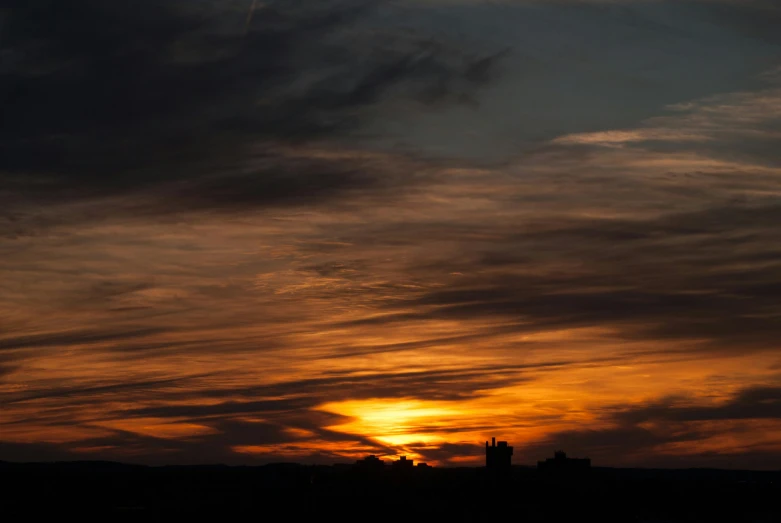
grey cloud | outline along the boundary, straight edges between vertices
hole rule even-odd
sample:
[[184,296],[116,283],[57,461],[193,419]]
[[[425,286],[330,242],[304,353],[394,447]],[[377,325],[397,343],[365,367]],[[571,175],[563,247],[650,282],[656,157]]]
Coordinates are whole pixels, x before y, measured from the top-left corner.
[[781,9],[776,2],[768,0],[752,0],[743,2],[704,2],[697,6],[705,16],[717,23],[730,28],[752,39],[757,39],[781,47],[781,40],[776,29],[781,21]]
[[0,73],[0,99],[6,109],[0,133],[4,187],[0,198],[18,209],[25,202],[57,202],[110,195],[134,194],[156,212],[193,208],[316,202],[349,189],[382,186],[389,181],[353,166],[324,161],[303,165],[258,150],[261,142],[294,143],[338,135],[360,126],[363,111],[387,95],[409,97],[433,84],[446,86],[432,101],[448,98],[452,87],[468,93],[486,81],[495,59],[447,56],[439,46],[420,41],[394,42],[392,34],[373,35],[353,29],[354,23],[377,6],[379,1],[265,2],[245,32],[246,4],[237,2],[123,1],[107,4],[93,0],[70,2],[13,2],[5,14],[3,53],[8,59]]
[[[444,344],[472,342],[482,340],[488,335],[499,335],[503,333],[515,332],[517,327],[512,326],[508,327],[496,327],[487,332],[455,336],[440,337],[415,341],[384,344],[377,344],[367,347],[356,346],[346,347],[338,352],[323,357],[325,359],[338,359],[349,358],[357,356],[398,352],[413,351],[440,346]],[[381,324],[385,321],[381,318],[377,319],[357,320],[344,323],[340,326],[353,326]],[[400,315],[394,315],[393,319],[397,321],[401,319]]]
[[166,418],[170,417],[174,418],[185,417],[191,419],[201,419],[211,417],[226,417],[241,414],[245,415],[252,414],[272,414],[278,412],[292,411],[314,407],[317,402],[316,398],[297,397],[284,399],[273,399],[244,402],[235,402],[231,401],[212,405],[188,405],[182,406],[170,405],[137,409],[123,412],[123,416],[156,417]]
[[[7,426],[46,425],[55,428],[89,426],[115,420],[124,421],[140,418],[152,418],[205,425],[217,430],[215,434],[183,438],[181,452],[187,455],[186,459],[195,459],[198,454],[191,446],[198,442],[210,449],[225,448],[235,445],[267,445],[288,442],[305,442],[312,438],[327,441],[351,441],[374,447],[381,446],[366,435],[349,435],[326,429],[350,421],[345,416],[319,410],[320,404],[345,400],[380,398],[416,398],[422,400],[456,401],[478,396],[488,390],[516,384],[533,378],[528,372],[554,370],[572,363],[567,361],[553,361],[539,364],[482,366],[476,368],[417,372],[379,373],[358,376],[337,374],[319,378],[284,382],[277,384],[229,388],[212,385],[206,390],[204,378],[219,381],[219,376],[188,376],[166,379],[139,379],[118,383],[71,386],[37,384],[37,388],[8,396],[4,404],[11,419],[5,422]],[[149,405],[104,413],[96,418],[76,413],[87,407],[103,405],[112,398],[125,402],[138,401]],[[132,447],[142,449],[147,442],[153,445],[143,451],[151,456],[157,452],[157,438],[146,440],[128,433],[122,438],[133,438]],[[117,441],[79,441],[81,447],[119,446]],[[307,430],[316,436],[303,437],[287,432],[286,428]],[[31,417],[24,408],[35,400],[36,415]],[[245,416],[265,420],[259,425],[241,421]],[[159,440],[167,449],[178,448],[179,443]],[[67,407],[59,403],[67,397]]]
[[13,462],[66,461],[79,459],[78,455],[60,445],[41,443],[21,443],[0,441],[0,460],[13,461]]
[[[352,441],[372,446],[379,445],[366,435],[350,435],[326,429],[346,423],[350,418],[320,409],[322,403],[346,400],[381,398],[414,398],[422,400],[456,401],[479,396],[489,390],[518,384],[533,378],[532,372],[560,369],[578,362],[553,361],[535,364],[481,366],[477,368],[419,372],[383,373],[356,376],[337,374],[322,378],[284,382],[277,384],[238,388],[203,387],[202,376],[188,376],[180,378],[130,381],[123,383],[77,387],[48,386],[44,391],[13,395],[5,404],[11,413],[13,407],[23,408],[25,403],[36,400],[36,416],[30,417],[22,411],[10,425],[43,424],[56,428],[98,425],[113,420],[124,421],[140,418],[152,418],[205,425],[214,428],[218,434],[193,436],[185,439],[191,442],[200,441],[211,446],[276,444],[282,440],[266,441],[273,436],[292,442],[305,442],[312,438],[329,441]],[[73,414],[87,406],[99,406],[112,397],[125,401],[156,401],[153,405],[112,411],[97,418]],[[458,432],[463,428],[421,427],[421,431]],[[285,428],[303,429],[316,435],[304,437],[285,432]],[[267,435],[250,442],[246,435],[257,431]],[[262,419],[264,424],[257,425],[241,420],[247,417]],[[68,398],[68,408],[57,405],[60,398]],[[80,443],[85,446],[102,446],[105,442]],[[480,427],[470,426],[473,431]]]
[[[241,388],[214,389],[200,393],[185,392],[178,399],[194,400],[203,397],[213,399],[228,397],[233,399],[219,404],[146,407],[123,411],[122,416],[143,417],[187,417],[191,419],[198,419],[216,416],[232,416],[240,414],[271,415],[276,412],[290,412],[299,409],[313,408],[319,404],[350,399],[395,398],[413,397],[426,400],[454,401],[480,395],[482,391],[519,383],[532,378],[523,372],[559,368],[574,362],[561,361],[538,364],[484,366],[471,369],[439,370],[414,372],[376,373],[355,376],[343,375],[285,382],[278,384]],[[177,399],[176,395],[170,395],[169,400]],[[250,399],[250,401],[235,401],[238,399]]]
[[213,426],[220,431],[220,436],[218,440],[219,444],[228,447],[235,445],[262,445],[286,443],[297,439],[284,432],[284,427],[276,424],[266,423],[245,423],[232,420],[223,420]]
[[142,338],[170,331],[170,328],[146,327],[132,329],[124,329],[88,330],[70,331],[0,338],[0,351],[52,347],[62,347],[76,345],[85,345],[116,341],[130,340],[136,338]]
[[654,448],[665,443],[680,442],[692,442],[702,438],[702,434],[689,431],[673,434],[658,434],[638,426],[623,426],[613,428],[576,430],[554,433],[544,440],[525,446],[518,453],[524,456],[527,462],[552,456],[555,451],[563,449],[572,457],[590,457],[594,465],[609,466],[629,466],[636,465],[653,466],[663,459]]
[[[665,214],[655,218],[567,219],[542,221],[538,227],[502,225],[493,228],[485,241],[479,240],[485,225],[473,226],[475,241],[463,241],[471,245],[470,254],[459,259],[443,260],[431,266],[415,268],[423,273],[459,272],[464,275],[436,288],[418,288],[384,306],[387,314],[356,321],[361,324],[387,324],[436,319],[501,318],[514,323],[518,332],[601,325],[620,328],[621,334],[635,339],[658,340],[676,338],[709,342],[709,347],[732,351],[773,348],[780,332],[778,322],[781,266],[777,247],[779,210],[777,205],[724,205],[691,212]],[[562,268],[545,269],[548,261]],[[391,238],[398,234],[388,230]]]
[[457,462],[451,462],[451,458],[468,457],[476,457],[483,456],[485,451],[481,445],[445,443],[435,447],[428,446],[423,444],[412,444],[408,446],[422,456],[426,460],[434,461],[452,466],[457,464]]
[[[778,64],[777,39],[766,31],[764,39],[745,27],[761,23],[765,11],[771,21],[778,8],[763,10],[754,2],[732,2],[722,9],[712,9],[709,2],[694,1],[570,2],[414,2],[416,10],[407,16],[418,31],[453,34],[477,47],[494,41],[513,47],[503,64],[505,75],[475,96],[481,110],[477,116],[457,108],[422,115],[400,114],[388,115],[402,142],[428,152],[494,165],[564,134],[622,128],[658,114],[665,106],[716,94],[754,88],[761,83],[755,76]],[[737,20],[748,20],[742,28]],[[389,125],[383,120],[377,127]]]
[[8,365],[0,363],[0,380],[1,380],[17,371],[20,367],[17,365]]
[[322,462],[331,462],[344,459],[337,453],[308,451],[305,444],[309,436],[300,436],[286,429],[291,428],[304,428],[312,431],[317,439],[336,443],[360,445],[370,452],[388,452],[388,448],[368,438],[340,433],[321,428],[319,424],[324,422],[321,413],[302,410],[289,418],[278,418],[271,422],[247,422],[228,418],[212,420],[204,423],[215,430],[210,433],[172,439],[156,437],[123,430],[110,430],[104,435],[64,444],[33,444],[0,442],[0,459],[15,461],[51,461],[85,459],[83,449],[89,449],[89,459],[100,459],[153,465],[202,464],[224,464],[239,465],[279,461],[279,455],[272,452],[251,454],[237,452],[233,447],[265,447],[272,446],[280,451],[291,445],[291,450],[302,460]]
[[[722,433],[731,428],[711,425],[706,428],[693,422],[766,419],[781,420],[781,389],[774,387],[752,387],[740,391],[724,404],[709,406],[688,406],[691,400],[685,397],[669,398],[645,405],[619,406],[603,410],[604,419],[611,427],[594,429],[585,428],[551,434],[545,439],[524,447],[521,451],[526,456],[549,457],[554,450],[565,449],[573,456],[590,457],[598,465],[633,465],[675,467],[682,468],[692,466],[720,466],[768,469],[778,464],[779,456],[761,445],[746,445],[738,449],[718,452],[704,451],[697,452],[697,442]],[[673,443],[692,444],[693,452],[681,455],[667,455],[658,448]],[[643,423],[654,422],[655,429],[645,428]]]
[[37,391],[30,386],[26,392],[8,395],[3,401],[2,405],[9,405],[36,400],[70,398],[72,404],[78,404],[80,400],[86,402],[100,402],[105,395],[120,393],[126,394],[135,391],[142,391],[148,393],[162,388],[185,384],[189,381],[206,376],[198,375],[196,376],[139,380],[98,385],[74,386],[49,385]]
[[697,407],[681,405],[681,398],[673,398],[616,414],[615,418],[624,423],[639,423],[645,421],[679,422],[758,419],[781,419],[781,388],[775,387],[753,387],[741,391],[725,403],[715,406]]

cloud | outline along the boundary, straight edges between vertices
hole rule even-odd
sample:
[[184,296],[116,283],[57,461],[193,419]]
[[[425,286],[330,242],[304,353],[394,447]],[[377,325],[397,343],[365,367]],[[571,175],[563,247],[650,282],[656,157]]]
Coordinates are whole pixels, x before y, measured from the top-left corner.
[[458,466],[459,458],[463,464],[463,458],[473,458],[473,462],[468,465],[473,466],[475,462],[479,462],[481,457],[484,457],[485,450],[482,446],[471,444],[461,444],[445,443],[438,446],[422,445],[410,445],[410,448],[422,456],[424,460],[432,461],[447,466]]
[[2,379],[7,376],[8,376],[17,371],[19,367],[17,366],[0,364],[0,379]]
[[740,170],[741,163],[759,173],[779,166],[779,157],[774,146],[781,132],[781,92],[778,88],[778,81],[773,74],[767,74],[764,88],[749,91],[721,94],[694,101],[672,105],[667,108],[666,114],[645,120],[639,128],[574,134],[561,136],[550,143],[558,145],[600,146],[618,148],[632,147],[639,151],[652,151],[663,153],[697,152],[701,160],[710,159],[713,165],[718,166],[712,159],[722,159],[722,168],[731,165]]
[[168,378],[152,380],[135,380],[122,383],[112,383],[101,385],[69,387],[48,386],[45,390],[34,392],[10,395],[3,401],[4,405],[26,402],[44,399],[54,399],[71,398],[72,403],[86,402],[87,403],[94,402],[96,398],[104,399],[106,395],[137,391],[148,392],[174,385],[180,385],[199,376],[192,376],[184,378]]
[[[167,464],[241,464],[277,461],[288,452],[297,459],[311,463],[343,461],[354,452],[367,452],[388,453],[389,449],[376,441],[357,435],[347,435],[322,428],[322,424],[334,421],[335,415],[298,409],[265,421],[225,418],[206,419],[201,426],[211,430],[190,434],[182,432],[175,437],[154,435],[144,430],[136,430],[131,421],[122,420],[121,426],[131,426],[134,430],[111,427],[111,420],[104,421],[96,427],[102,434],[73,441],[47,444],[0,442],[0,458],[16,461],[42,461],[88,459],[101,459],[154,465]],[[142,422],[147,424],[155,422],[158,429],[183,427],[180,423],[146,419]],[[311,445],[318,441],[318,451]]]
[[[598,427],[565,431],[551,434],[543,440],[525,447],[522,452],[529,456],[550,454],[553,450],[563,448],[575,456],[591,456],[594,464],[678,467],[700,466],[773,469],[778,463],[777,433],[781,426],[781,392],[777,387],[758,386],[740,390],[725,401],[702,405],[702,400],[684,397],[668,398],[646,404],[619,406],[604,410],[604,418],[593,423]],[[761,429],[753,429],[747,420],[764,421]]]
[[[682,340],[724,350],[772,350],[776,327],[779,270],[776,228],[780,173],[771,156],[742,150],[746,134],[771,139],[779,93],[772,90],[721,96],[680,107],[677,115],[652,119],[640,130],[567,136],[553,141],[550,149],[522,157],[517,168],[504,177],[475,176],[468,188],[472,207],[470,216],[444,221],[380,224],[364,233],[345,237],[355,243],[372,242],[379,238],[411,248],[423,237],[436,246],[433,256],[410,269],[419,274],[459,274],[458,278],[439,278],[440,285],[421,286],[385,303],[386,314],[359,319],[358,324],[391,325],[419,321],[501,318],[516,325],[519,332],[606,325],[631,339]],[[681,142],[679,134],[702,136],[713,145]],[[490,221],[487,201],[501,210],[505,220]],[[730,153],[742,160],[724,160]],[[454,192],[454,201],[467,202]],[[668,142],[675,152],[659,145]]]
[[774,28],[781,20],[781,8],[774,2],[767,0],[753,0],[748,2],[726,1],[718,1],[704,2],[704,13],[711,19],[721,24],[731,28],[754,39],[762,40],[775,45],[781,44],[781,40]]
[[781,388],[773,387],[753,387],[742,390],[723,404],[712,406],[687,406],[676,397],[630,410],[616,415],[617,419],[623,422],[636,423],[647,421],[678,422],[757,419],[781,419]]
[[208,405],[193,405],[152,407],[125,411],[123,416],[154,417],[167,418],[165,417],[180,418],[184,417],[194,420],[216,416],[230,416],[240,414],[249,414],[268,415],[279,411],[287,412],[314,407],[319,400],[313,398],[301,397],[295,398],[239,402],[230,402]]
[[71,452],[55,444],[39,443],[26,443],[6,442],[4,441],[0,443],[0,459],[18,462],[31,462],[46,461],[50,462],[59,461],[69,461],[78,459],[78,455]]
[[[49,383],[41,390],[12,394],[6,404],[6,428],[11,439],[31,423],[50,434],[81,432],[83,437],[69,437],[55,446],[77,452],[81,449],[98,449],[96,456],[136,462],[159,463],[169,460],[202,461],[209,456],[227,463],[240,462],[243,452],[250,452],[257,459],[278,459],[280,448],[287,446],[291,456],[302,459],[315,449],[327,450],[331,460],[349,458],[366,451],[380,451],[384,454],[395,454],[400,450],[374,435],[350,430],[356,418],[329,410],[345,402],[395,398],[399,403],[413,398],[419,402],[439,402],[456,406],[461,402],[490,396],[493,391],[533,379],[534,373],[562,369],[572,362],[556,361],[537,364],[506,366],[495,365],[464,369],[375,373],[346,374],[238,388],[229,385],[242,376],[189,376],[167,379],[124,378],[123,382],[65,387]],[[479,429],[474,423],[460,428],[441,426],[434,420],[420,421],[418,430],[440,433]],[[111,413],[101,411],[108,404],[116,405]],[[428,452],[429,459],[437,459],[433,452]]]
[[30,335],[26,336],[8,337],[0,339],[0,351],[42,348],[55,346],[86,345],[119,340],[129,340],[135,338],[142,338],[165,332],[165,329],[157,328],[142,328],[129,330],[111,331],[102,331],[98,330],[62,332]]
[[495,58],[450,56],[434,41],[399,40],[391,33],[381,35],[361,30],[358,22],[381,4],[373,1],[265,2],[245,30],[246,6],[242,2],[119,1],[108,6],[93,0],[78,0],[65,8],[57,2],[19,2],[5,13],[3,53],[9,58],[0,74],[3,104],[8,107],[0,135],[4,189],[0,199],[17,210],[35,202],[52,204],[135,193],[147,209],[158,213],[194,208],[219,208],[316,203],[347,191],[387,185],[388,180],[358,164],[281,156],[273,150],[281,146],[343,135],[359,127],[366,111],[387,96],[425,97],[431,104],[466,95],[488,81]]
[[[167,401],[187,403],[129,409],[121,411],[121,418],[185,418],[194,422],[215,418],[224,418],[251,415],[265,417],[287,416],[296,412],[317,411],[319,405],[329,402],[378,398],[393,398],[402,399],[413,397],[424,400],[453,402],[478,397],[493,389],[499,389],[509,384],[516,385],[531,377],[531,373],[547,369],[554,369],[573,364],[573,362],[560,361],[537,364],[506,366],[485,366],[469,369],[437,370],[426,371],[349,374],[241,388],[216,388],[200,393],[185,392],[180,394],[165,394]],[[321,417],[326,426],[336,424],[332,414],[324,413]],[[232,398],[228,401],[215,403],[220,398]],[[198,404],[198,400],[208,400],[207,404]],[[525,372],[530,373],[529,377],[524,377]]]
[[420,293],[417,298],[405,298],[395,305],[417,312],[390,313],[360,322],[389,327],[413,321],[499,319],[514,323],[516,332],[534,333],[543,330],[571,329],[602,325],[618,330],[622,336],[638,340],[647,339],[659,340],[676,339],[706,344],[707,348],[741,352],[747,350],[773,350],[772,340],[779,334],[776,322],[778,290],[774,283],[779,275],[777,266],[752,270],[751,265],[762,265],[764,255],[758,255],[754,261],[747,259],[747,270],[730,270],[725,267],[707,267],[707,262],[701,261],[702,274],[683,281],[690,267],[674,264],[686,254],[674,248],[659,247],[658,254],[670,256],[655,267],[650,259],[642,259],[641,249],[621,260],[624,267],[633,267],[631,274],[623,271],[621,266],[599,266],[598,246],[608,242],[593,241],[592,251],[580,254],[585,262],[592,255],[591,265],[583,265],[589,271],[580,276],[545,275],[526,276],[515,272],[521,261],[508,261],[504,268],[496,268],[484,277],[467,277],[450,288]]

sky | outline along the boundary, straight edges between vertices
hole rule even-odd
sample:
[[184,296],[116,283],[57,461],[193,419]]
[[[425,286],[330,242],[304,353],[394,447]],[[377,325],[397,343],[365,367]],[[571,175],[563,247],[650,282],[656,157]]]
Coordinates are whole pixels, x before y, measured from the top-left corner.
[[389,460],[403,455],[439,466],[482,465],[484,442],[493,436],[514,446],[513,463],[531,465],[561,449],[601,466],[781,469],[781,37],[781,6],[770,0],[69,0],[6,0],[0,15],[0,461],[105,460],[150,464],[347,463],[371,453]]

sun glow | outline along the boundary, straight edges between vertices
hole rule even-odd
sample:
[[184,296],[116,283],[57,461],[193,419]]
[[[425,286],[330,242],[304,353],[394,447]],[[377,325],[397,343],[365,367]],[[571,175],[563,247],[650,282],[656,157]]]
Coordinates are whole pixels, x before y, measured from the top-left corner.
[[374,399],[372,400],[355,400],[325,404],[320,407],[321,410],[353,418],[346,423],[328,427],[332,430],[353,434],[370,435],[373,439],[392,446],[400,446],[416,443],[430,443],[444,440],[434,432],[452,423],[453,419],[463,415],[460,409],[451,403],[414,400],[402,400]]

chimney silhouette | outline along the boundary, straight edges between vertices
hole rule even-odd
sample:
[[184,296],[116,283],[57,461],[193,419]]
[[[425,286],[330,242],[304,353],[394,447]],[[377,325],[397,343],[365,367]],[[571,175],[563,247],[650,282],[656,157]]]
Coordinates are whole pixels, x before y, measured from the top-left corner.
[[506,441],[500,441],[497,447],[496,437],[492,437],[490,448],[486,440],[486,468],[494,470],[504,470],[510,468],[513,451],[513,447],[508,445]]

